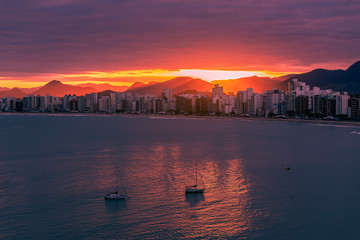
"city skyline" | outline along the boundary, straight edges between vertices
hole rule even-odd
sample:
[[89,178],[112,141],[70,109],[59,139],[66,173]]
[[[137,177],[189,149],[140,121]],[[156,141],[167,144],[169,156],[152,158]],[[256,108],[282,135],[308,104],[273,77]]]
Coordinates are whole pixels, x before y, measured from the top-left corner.
[[144,1],[123,1],[119,2],[54,0],[46,1],[2,1],[0,30],[3,37],[0,41],[0,49],[2,53],[0,73],[0,87],[35,87],[54,79],[73,84],[86,82],[99,83],[111,83],[115,85],[129,85],[134,82],[165,81],[177,76],[199,77],[205,80],[231,79],[255,75],[266,76],[276,76],[309,71],[316,68],[337,69],[344,69],[357,60],[360,53],[354,41],[360,37],[356,27],[360,19],[358,13],[360,4],[354,1],[341,2],[330,0],[316,2],[305,0],[296,3],[280,1],[243,1],[239,2],[227,1],[167,1],[159,0],[150,2]]
[[292,239],[359,239],[358,227],[360,192],[356,190],[360,181],[359,146],[360,138],[360,1],[352,0],[256,0],[0,0],[0,122],[2,127],[0,138],[0,239]]
[[[248,87],[245,91],[239,91],[235,94],[225,94],[222,86],[216,83],[210,92],[186,93],[174,94],[172,89],[167,88],[163,89],[160,96],[146,93],[142,95],[138,93],[105,91],[101,93],[94,92],[78,95],[67,94],[62,97],[47,94],[42,96],[31,94],[21,98],[7,96],[0,99],[0,112],[21,112],[44,113],[102,113],[155,114],[215,116],[265,117],[313,119],[314,120],[324,119],[329,120],[360,120],[360,98],[351,96],[346,92],[337,92],[330,89],[312,88],[307,84],[292,78],[288,83],[288,88],[286,92],[275,88],[271,90],[265,90],[259,93]],[[58,85],[58,82],[49,83]]]

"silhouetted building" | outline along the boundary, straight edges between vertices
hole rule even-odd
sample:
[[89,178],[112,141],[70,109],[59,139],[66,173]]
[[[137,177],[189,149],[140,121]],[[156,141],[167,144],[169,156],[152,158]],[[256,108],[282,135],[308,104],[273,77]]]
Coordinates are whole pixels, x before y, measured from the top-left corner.
[[208,108],[208,97],[206,96],[202,96],[196,99],[196,113],[204,114],[208,114],[209,113]]
[[309,97],[307,96],[300,96],[296,97],[296,113],[298,114],[302,114],[302,115],[306,114],[309,110]]
[[20,112],[24,111],[23,110],[23,101],[21,100],[16,100],[15,107],[15,111]]
[[182,114],[186,113],[187,114],[191,113],[192,107],[192,99],[186,98],[182,96],[177,96],[176,99],[176,112]]
[[359,99],[354,97],[350,99],[350,105],[351,113],[350,118],[353,119],[359,119],[360,115],[359,117]]

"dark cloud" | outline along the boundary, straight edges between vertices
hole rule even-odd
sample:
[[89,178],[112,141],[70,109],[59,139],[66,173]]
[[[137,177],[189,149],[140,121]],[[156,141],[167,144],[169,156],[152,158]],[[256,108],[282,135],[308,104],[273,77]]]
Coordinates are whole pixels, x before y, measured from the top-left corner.
[[314,64],[338,61],[349,64],[359,58],[360,54],[359,40],[360,34],[358,27],[360,23],[360,1],[310,0],[289,1],[281,0],[244,0],[240,1],[234,0],[176,0],[68,0],[0,0],[0,72],[49,73],[69,73],[78,71],[93,70],[101,71],[164,68],[229,68],[246,69],[257,66],[269,65],[270,70],[280,71],[270,66],[282,65],[289,66],[293,65],[306,66]]

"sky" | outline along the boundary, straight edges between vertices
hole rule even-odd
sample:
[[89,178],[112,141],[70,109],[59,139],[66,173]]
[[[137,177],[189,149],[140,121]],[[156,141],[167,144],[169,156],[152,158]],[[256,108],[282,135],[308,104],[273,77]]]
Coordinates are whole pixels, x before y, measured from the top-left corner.
[[135,81],[162,81],[178,76],[200,77],[205,80],[228,79],[255,75],[262,76],[279,76],[284,74],[306,72],[316,68],[337,69],[345,69],[360,59],[360,0],[299,0],[295,1],[279,0],[104,0],[0,0],[0,87],[27,87],[38,86],[55,79],[70,83],[92,82],[97,83],[108,82],[115,85],[129,85]]

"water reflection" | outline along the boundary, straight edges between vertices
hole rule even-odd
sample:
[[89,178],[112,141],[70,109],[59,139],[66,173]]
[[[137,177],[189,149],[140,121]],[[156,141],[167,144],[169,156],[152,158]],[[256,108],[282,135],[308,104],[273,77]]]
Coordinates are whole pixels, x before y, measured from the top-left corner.
[[[121,214],[121,218],[116,218],[121,224],[136,223],[138,234],[146,232],[151,237],[154,225],[163,226],[169,231],[191,238],[196,237],[202,238],[228,236],[239,236],[254,228],[254,217],[258,214],[252,207],[252,201],[250,193],[251,186],[247,175],[244,169],[244,161],[240,158],[231,158],[227,159],[218,155],[219,151],[213,152],[211,145],[203,142],[191,145],[178,142],[168,143],[157,143],[149,145],[132,145],[120,151],[116,149],[104,149],[95,155],[96,160],[88,172],[92,172],[86,182],[93,181],[93,187],[89,184],[87,188],[97,188],[97,192],[102,194],[115,188],[117,168],[122,174],[126,188],[131,198],[131,202],[127,201],[104,201],[106,211],[97,213],[99,218],[107,219],[109,214]],[[198,182],[207,186],[204,194],[184,194],[184,187],[194,182],[195,173],[194,168],[196,160],[198,164]],[[193,233],[196,227],[196,234]]]
[[[360,153],[355,135],[349,135],[351,129],[331,128],[331,135],[336,134],[336,139],[329,137],[329,131],[321,131],[322,127],[287,122],[263,121],[246,122],[218,120],[151,120],[144,118],[95,117],[82,120],[69,117],[50,118],[38,115],[24,117],[14,116],[1,119],[4,126],[11,128],[14,124],[24,126],[21,130],[1,132],[0,143],[4,150],[0,152],[0,238],[17,239],[34,239],[39,236],[45,239],[192,239],[297,239],[313,236],[317,239],[335,239],[339,234],[326,228],[344,216],[350,216],[338,228],[343,232],[355,235],[357,215],[356,207],[359,194],[353,194],[358,178],[353,178],[356,174],[349,174],[349,169],[359,169],[359,163],[352,159]],[[131,200],[125,201],[105,202],[104,194],[115,189],[117,172],[121,172]],[[186,197],[183,188],[194,181],[194,163],[198,161],[198,171],[206,186],[206,192],[202,195]],[[282,170],[284,162],[290,156],[289,165],[298,170],[285,177]],[[295,189],[296,197],[291,201],[287,189]],[[292,154],[300,146],[307,150]],[[340,156],[345,164],[339,164],[335,156]],[[334,189],[340,189],[340,194],[332,194]],[[337,148],[325,148],[316,143]],[[335,199],[329,202],[322,199]]]
[[105,206],[108,213],[113,213],[120,212],[122,210],[126,209],[127,205],[127,201],[125,200],[104,200]]
[[185,193],[185,200],[191,205],[196,205],[202,201],[206,200],[205,199],[204,194],[200,193],[196,194],[187,193],[186,195]]

